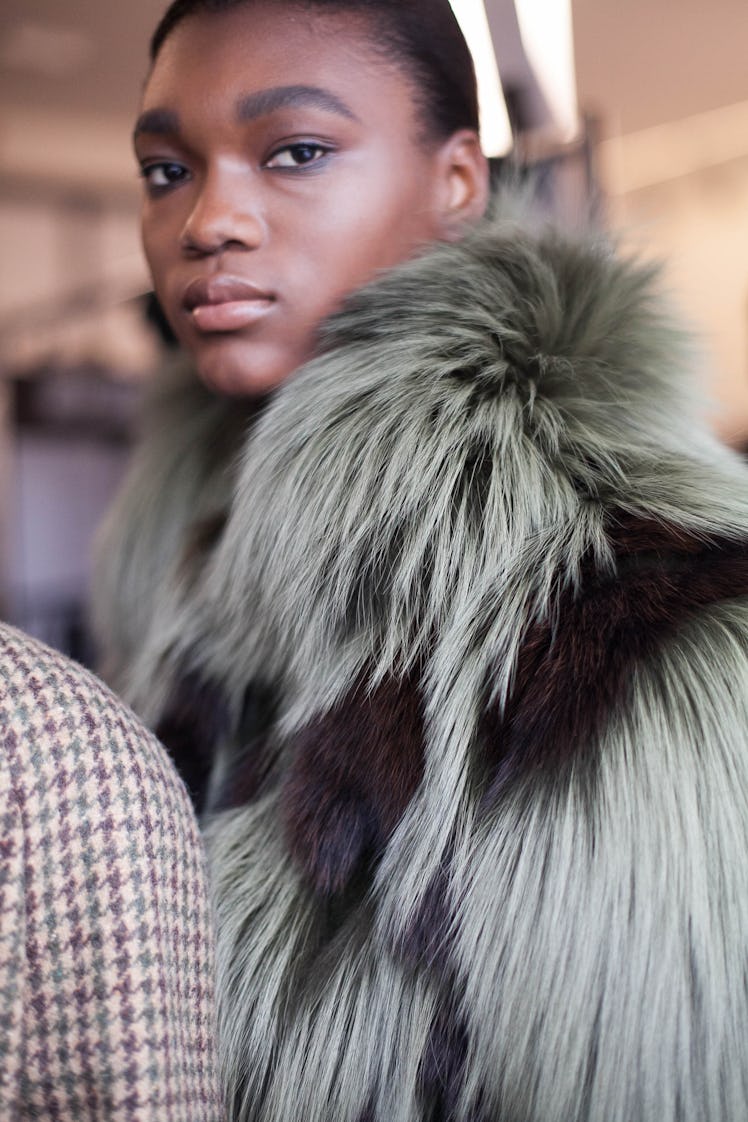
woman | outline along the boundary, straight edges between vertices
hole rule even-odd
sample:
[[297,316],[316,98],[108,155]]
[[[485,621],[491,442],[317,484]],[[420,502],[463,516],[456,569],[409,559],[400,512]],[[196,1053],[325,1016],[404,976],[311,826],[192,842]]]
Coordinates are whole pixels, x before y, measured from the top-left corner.
[[219,925],[219,982],[225,1079],[234,1119],[473,1120],[484,1122],[723,1122],[740,1117],[748,1097],[748,688],[748,490],[743,466],[707,434],[681,381],[683,342],[659,309],[650,272],[621,262],[596,239],[562,237],[501,204],[486,221],[486,169],[478,147],[473,70],[447,3],[177,0],[158,29],[135,142],[146,185],[142,234],[157,294],[198,375],[174,376],[112,520],[99,600],[111,671],[122,690],[181,752],[191,743],[194,787],[209,775],[207,828]]

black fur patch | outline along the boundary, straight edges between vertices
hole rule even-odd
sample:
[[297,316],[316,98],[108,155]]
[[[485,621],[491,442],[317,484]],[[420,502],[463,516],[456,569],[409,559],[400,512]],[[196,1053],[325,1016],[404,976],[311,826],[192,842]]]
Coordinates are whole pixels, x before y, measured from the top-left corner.
[[558,598],[549,622],[531,627],[526,634],[518,662],[512,696],[503,719],[496,710],[488,710],[483,730],[493,771],[492,792],[517,773],[534,769],[556,771],[571,760],[593,762],[597,740],[612,711],[624,701],[636,666],[656,653],[659,647],[701,608],[748,593],[748,542],[723,539],[702,539],[668,525],[621,516],[611,523],[610,535],[618,558],[617,573],[603,576],[590,570],[583,577],[580,591],[566,590]]
[[453,914],[450,903],[446,868],[442,867],[434,876],[412,921],[398,940],[395,952],[407,964],[415,968],[424,967],[443,976],[450,972],[449,960]]
[[466,1026],[456,1007],[455,1000],[451,997],[444,1000],[437,1012],[432,1023],[426,1048],[418,1075],[418,1088],[423,1122],[489,1122],[483,1116],[472,1111],[467,1117],[463,1111],[458,1113],[459,1098],[463,1087],[468,1053],[468,1038]]
[[[268,769],[267,753],[263,750],[268,731],[275,719],[277,699],[274,691],[260,683],[251,683],[245,690],[239,720],[234,730],[226,694],[216,682],[201,675],[198,671],[191,670],[183,673],[177,680],[168,704],[156,728],[156,734],[172,756],[199,812],[225,810],[244,805],[256,796]],[[218,795],[213,797],[208,808],[206,801],[210,776],[218,746],[229,738],[236,747]]]
[[229,712],[225,695],[215,682],[203,678],[197,671],[186,671],[178,679],[155,731],[157,736],[168,750],[189,791],[198,813],[203,809],[216,746],[226,733],[229,726]]
[[269,736],[276,718],[278,706],[276,690],[260,682],[251,682],[246,688],[242,702],[242,707],[236,731],[232,736],[233,754],[218,791],[212,798],[208,808],[211,812],[232,809],[245,805],[257,797],[270,772],[272,761],[268,748]]
[[424,754],[421,700],[417,681],[409,677],[399,681],[392,677],[369,693],[363,680],[339,704],[298,736],[284,792],[283,807],[291,851],[319,892],[341,893],[364,861],[378,858],[422,779]]
[[209,554],[213,552],[222,537],[227,522],[228,516],[226,511],[220,511],[198,522],[192,527],[180,562],[180,576],[184,579],[192,579],[195,575],[204,565]]

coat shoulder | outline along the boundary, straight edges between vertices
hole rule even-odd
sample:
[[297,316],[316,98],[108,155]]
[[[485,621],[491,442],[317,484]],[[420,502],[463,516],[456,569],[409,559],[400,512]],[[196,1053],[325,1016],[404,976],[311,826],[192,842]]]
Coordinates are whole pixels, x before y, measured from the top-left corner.
[[[95,1085],[97,1098],[110,1119],[129,1118],[134,1100],[152,1118],[174,1110],[186,1117],[199,1101],[202,1117],[217,1122],[222,1116],[215,1041],[214,939],[201,842],[187,795],[160,745],[100,682],[60,654],[0,624],[0,821],[4,827],[0,852],[0,1005],[7,1036],[0,1044],[0,1105],[4,1117],[79,1117],[80,1102]],[[60,1081],[54,1057],[68,1052],[86,1054],[85,1070]],[[149,1024],[150,1033],[122,1032],[122,1024]],[[70,1021],[59,1011],[72,1008],[78,1012]],[[86,1026],[95,1023],[98,1029],[93,1040]]]

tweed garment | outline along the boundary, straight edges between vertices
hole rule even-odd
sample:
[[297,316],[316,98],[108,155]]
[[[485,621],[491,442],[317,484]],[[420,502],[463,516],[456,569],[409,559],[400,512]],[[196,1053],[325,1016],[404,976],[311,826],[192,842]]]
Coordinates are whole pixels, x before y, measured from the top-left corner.
[[95,678],[59,655],[2,624],[0,640],[0,1119],[127,1120],[167,1122],[210,1122],[221,1117],[214,1053],[214,951],[201,845],[186,793],[161,747]]

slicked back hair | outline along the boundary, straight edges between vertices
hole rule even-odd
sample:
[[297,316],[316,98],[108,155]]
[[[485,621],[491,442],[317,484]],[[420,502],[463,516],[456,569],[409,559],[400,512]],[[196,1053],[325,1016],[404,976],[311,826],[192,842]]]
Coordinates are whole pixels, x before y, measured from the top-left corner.
[[[472,57],[448,0],[274,0],[279,3],[325,14],[353,13],[369,20],[371,45],[391,62],[401,66],[412,82],[416,105],[424,124],[426,136],[434,140],[444,139],[463,127],[478,131],[479,123],[477,88]],[[173,0],[161,19],[151,39],[150,58],[155,61],[163,44],[177,25],[189,16],[224,12],[242,6],[249,6],[258,0]]]

